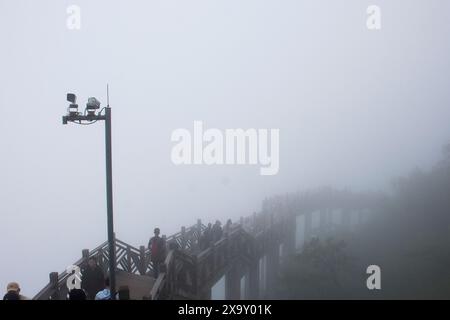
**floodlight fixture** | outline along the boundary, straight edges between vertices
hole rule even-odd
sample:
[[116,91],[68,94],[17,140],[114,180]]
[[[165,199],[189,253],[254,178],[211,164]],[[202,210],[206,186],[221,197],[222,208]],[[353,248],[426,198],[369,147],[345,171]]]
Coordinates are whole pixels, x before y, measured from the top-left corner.
[[71,104],[76,104],[76,100],[77,98],[75,94],[71,93],[67,93],[67,101],[73,103]]
[[88,115],[95,115],[96,110],[100,108],[100,103],[95,97],[91,97],[87,99],[89,100],[88,101],[86,105],[86,110]]

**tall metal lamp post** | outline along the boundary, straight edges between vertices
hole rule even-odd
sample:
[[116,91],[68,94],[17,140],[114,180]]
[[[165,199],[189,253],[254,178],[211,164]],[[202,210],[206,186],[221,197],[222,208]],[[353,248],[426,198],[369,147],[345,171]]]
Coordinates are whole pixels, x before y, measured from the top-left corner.
[[76,95],[72,93],[67,93],[67,99],[70,103],[67,115],[63,116],[63,124],[67,124],[69,122],[82,125],[89,125],[101,120],[105,120],[105,141],[106,163],[106,187],[107,209],[107,226],[108,236],[109,258],[109,275],[110,283],[111,299],[115,300],[116,290],[115,268],[116,264],[114,233],[113,222],[113,205],[112,182],[112,170],[111,125],[111,109],[108,101],[107,106],[99,111],[100,107],[100,103],[96,98],[92,97],[88,99],[84,113],[78,112],[78,104],[76,104]]

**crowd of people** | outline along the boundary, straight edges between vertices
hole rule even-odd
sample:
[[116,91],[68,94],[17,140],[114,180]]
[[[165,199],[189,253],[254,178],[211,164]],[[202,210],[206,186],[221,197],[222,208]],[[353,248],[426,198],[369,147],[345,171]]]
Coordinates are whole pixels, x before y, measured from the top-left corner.
[[[111,294],[109,280],[108,276],[105,278],[103,270],[98,265],[94,256],[88,259],[87,267],[83,268],[82,275],[81,288],[79,289],[75,288],[69,291],[67,298],[69,300],[111,300]],[[7,285],[6,293],[3,298],[3,300],[28,300],[30,299],[20,294],[21,289],[19,284],[16,282],[12,282]],[[115,299],[122,300],[129,300],[130,294],[128,286],[120,286]]]
[[[111,296],[110,283],[109,279],[105,274],[103,270],[98,264],[97,257],[93,256],[88,258],[87,262],[81,267],[81,288],[76,288],[69,290],[67,298],[69,300],[111,300]],[[153,267],[153,275],[155,279],[159,276],[160,268],[161,265],[164,261],[166,254],[166,244],[164,240],[160,235],[160,228],[154,228],[154,235],[149,241],[148,246]],[[20,294],[20,285],[16,282],[12,282],[7,285],[7,291],[2,300],[27,300],[28,298]],[[120,286],[118,290],[115,298],[119,300],[130,300],[130,291],[128,286]]]
[[199,239],[199,245],[201,250],[205,250],[213,244],[222,239],[222,238],[224,234],[224,230],[227,231],[230,227],[232,224],[231,219],[229,219],[226,224],[224,228],[222,228],[221,222],[217,219],[213,226],[210,222],[202,233]]
[[[92,256],[87,260],[86,264],[81,267],[81,288],[75,288],[69,291],[67,298],[69,300],[111,300],[111,293],[109,279],[105,274],[103,270],[98,264],[96,257]],[[154,228],[154,236],[151,237],[148,243],[148,247],[153,268],[153,277],[156,279],[159,275],[166,256],[167,246],[165,240],[161,237],[159,228]],[[210,222],[199,237],[199,246],[201,250],[205,250],[214,243],[223,238],[224,230],[228,230],[232,223],[229,219],[223,229],[221,223],[218,219],[213,226]],[[28,298],[20,294],[21,288],[17,282],[12,282],[7,285],[7,291],[2,300],[27,300]],[[130,291],[128,286],[120,286],[115,299],[126,300],[130,299]],[[169,245],[169,249],[174,246]]]

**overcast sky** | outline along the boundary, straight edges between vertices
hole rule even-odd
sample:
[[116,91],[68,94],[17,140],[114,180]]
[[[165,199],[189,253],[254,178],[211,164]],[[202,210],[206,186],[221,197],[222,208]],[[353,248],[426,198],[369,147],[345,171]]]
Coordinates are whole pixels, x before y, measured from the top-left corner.
[[[36,1],[0,0],[0,150],[0,222],[1,289],[11,280],[21,283],[24,295],[32,296],[48,282],[48,272],[62,270],[80,257],[82,248],[94,248],[106,239],[104,132],[103,122],[90,126],[62,125],[61,118],[67,109],[66,92],[76,92],[81,107],[91,95],[106,105],[106,82],[109,86],[113,120],[113,166],[115,229],[118,238],[137,246],[146,244],[155,225],[168,235],[201,219],[205,222],[229,218],[235,219],[259,210],[263,198],[277,193],[328,185],[358,190],[386,188],[392,177],[405,174],[415,167],[429,168],[438,157],[442,147],[450,138],[450,61],[450,2],[446,0],[413,1],[255,0]],[[175,166],[171,160],[171,133],[178,128],[193,130],[193,120],[202,120],[206,128],[280,129],[280,170],[276,176],[260,176],[258,166]],[[372,3],[381,7],[381,31],[371,31],[366,28],[366,9]],[[81,30],[69,30],[66,25],[68,5],[81,7]]]

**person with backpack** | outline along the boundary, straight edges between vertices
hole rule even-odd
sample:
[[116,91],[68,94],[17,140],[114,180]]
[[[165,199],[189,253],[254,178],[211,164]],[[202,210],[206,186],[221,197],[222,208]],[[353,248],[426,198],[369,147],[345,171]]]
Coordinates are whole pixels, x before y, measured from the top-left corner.
[[148,247],[150,251],[151,259],[151,260],[153,264],[154,278],[157,279],[160,269],[160,265],[164,262],[166,255],[166,245],[164,239],[159,236],[160,232],[160,228],[155,228],[154,231],[154,236],[149,240]]

